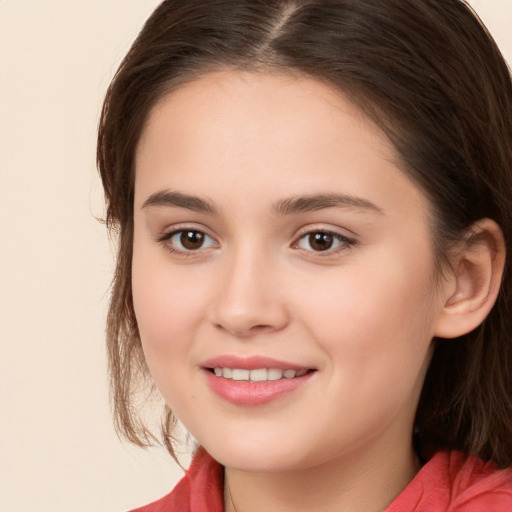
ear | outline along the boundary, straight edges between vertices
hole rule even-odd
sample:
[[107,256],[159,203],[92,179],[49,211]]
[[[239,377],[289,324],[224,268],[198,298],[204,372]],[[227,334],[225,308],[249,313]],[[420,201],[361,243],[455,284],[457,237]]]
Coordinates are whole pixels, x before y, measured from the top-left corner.
[[474,329],[483,322],[493,306],[498,295],[503,274],[506,254],[503,234],[497,223],[490,219],[481,219],[470,228],[467,235],[451,258],[451,267],[447,272],[447,278],[444,283],[442,308],[436,320],[434,327],[434,336],[444,338],[454,338],[466,334]]

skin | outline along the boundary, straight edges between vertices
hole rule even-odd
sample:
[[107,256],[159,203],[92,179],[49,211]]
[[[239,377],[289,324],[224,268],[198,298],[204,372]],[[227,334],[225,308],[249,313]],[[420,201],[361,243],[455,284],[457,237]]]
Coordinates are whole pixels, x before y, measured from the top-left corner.
[[[136,315],[147,362],[157,385],[169,406],[192,434],[226,469],[226,510],[251,511],[323,510],[382,511],[418,472],[418,465],[411,443],[414,416],[438,325],[449,291],[435,279],[428,201],[416,185],[397,167],[398,157],[384,134],[344,96],[321,82],[294,76],[226,71],[209,74],[165,96],[152,110],[137,149],[134,215],[133,296]],[[305,385],[262,406],[233,405],[215,394],[207,384],[201,364],[218,355],[267,356],[317,370]],[[276,205],[298,196],[337,194],[351,199],[335,206],[324,204],[312,211],[276,211]],[[210,211],[197,211],[197,201],[155,205],[155,194],[172,191],[202,199]],[[203,245],[193,251],[180,244],[180,233],[163,241],[158,239],[182,229],[206,234]],[[307,233],[335,232],[332,249],[316,251]]]

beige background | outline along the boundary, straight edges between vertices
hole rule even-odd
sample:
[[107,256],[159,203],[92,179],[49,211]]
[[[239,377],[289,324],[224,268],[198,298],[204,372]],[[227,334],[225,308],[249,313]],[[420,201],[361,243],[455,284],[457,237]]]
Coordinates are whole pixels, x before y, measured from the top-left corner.
[[[95,169],[95,131],[102,97],[115,68],[147,16],[158,3],[154,0],[0,0],[0,435],[0,512],[119,512],[148,502],[166,493],[181,473],[162,450],[143,451],[120,444],[111,427],[103,343],[104,319],[113,260],[104,229],[94,218],[103,214],[102,195]],[[473,0],[474,5],[512,63],[512,0]]]

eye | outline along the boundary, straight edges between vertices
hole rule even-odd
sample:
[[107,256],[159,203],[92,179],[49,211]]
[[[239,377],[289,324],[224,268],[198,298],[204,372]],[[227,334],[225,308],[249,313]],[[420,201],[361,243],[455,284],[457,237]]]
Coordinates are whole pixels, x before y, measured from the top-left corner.
[[213,238],[200,230],[190,229],[179,229],[181,230],[176,230],[162,236],[159,240],[162,243],[172,252],[180,252],[185,253],[197,251],[208,248],[213,247],[217,245]]
[[297,243],[297,246],[302,249],[315,252],[335,252],[337,248],[340,249],[354,245],[354,241],[342,235],[328,231],[313,231],[301,236]]

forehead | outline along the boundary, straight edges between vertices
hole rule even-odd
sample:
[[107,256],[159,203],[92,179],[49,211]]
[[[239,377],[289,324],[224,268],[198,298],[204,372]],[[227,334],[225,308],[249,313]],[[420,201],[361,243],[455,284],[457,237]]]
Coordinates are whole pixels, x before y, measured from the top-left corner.
[[340,90],[312,78],[290,73],[242,72],[225,70],[207,74],[196,79],[163,96],[150,112],[138,146],[137,156],[149,140],[154,144],[160,140],[184,142],[186,138],[194,138],[204,151],[211,145],[227,147],[250,135],[255,144],[267,141],[282,144],[296,144],[301,139],[313,142],[324,141],[325,145],[338,142],[342,133],[344,138],[359,138],[361,129],[365,130],[367,140],[375,150],[381,150],[386,157],[397,158],[392,146],[381,130],[364,115]]
[[340,91],[329,85],[313,79],[294,75],[223,71],[205,75],[164,96],[151,111],[137,149],[136,160],[136,201],[141,201],[155,190],[157,183],[160,188],[175,188],[180,184],[202,190],[235,182],[248,185],[246,190],[269,189],[270,183],[282,197],[304,194],[304,189],[319,188],[310,192],[325,193],[338,182],[343,189],[338,192],[362,195],[372,193],[372,189],[387,188],[391,197],[399,199],[400,187],[390,188],[389,173],[400,174],[398,180],[416,188],[398,168],[399,155],[379,127],[372,122]]

